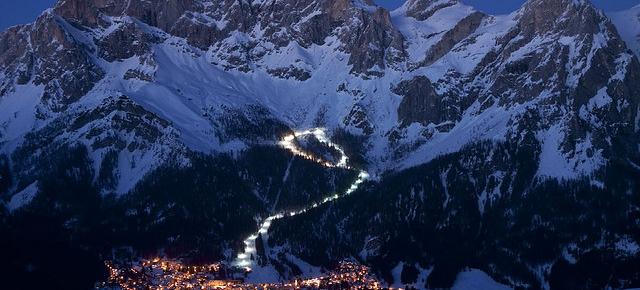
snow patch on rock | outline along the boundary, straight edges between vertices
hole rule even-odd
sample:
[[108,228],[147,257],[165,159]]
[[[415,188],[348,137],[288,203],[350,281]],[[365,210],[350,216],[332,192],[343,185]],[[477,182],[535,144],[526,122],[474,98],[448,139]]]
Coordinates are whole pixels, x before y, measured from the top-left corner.
[[471,270],[459,273],[451,290],[511,290],[512,288],[494,281],[490,276],[480,270],[475,269],[471,269]]
[[38,183],[34,182],[21,191],[15,194],[11,199],[7,206],[10,212],[18,209],[27,205],[34,199],[37,194],[39,189],[38,187]]

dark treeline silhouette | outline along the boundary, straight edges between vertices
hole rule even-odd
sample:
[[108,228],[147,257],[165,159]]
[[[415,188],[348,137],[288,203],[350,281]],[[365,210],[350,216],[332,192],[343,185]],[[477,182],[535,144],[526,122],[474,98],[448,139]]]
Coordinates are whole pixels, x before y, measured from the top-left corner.
[[[258,228],[255,217],[266,217],[273,208],[277,211],[292,208],[318,200],[352,182],[355,173],[345,170],[324,168],[311,161],[300,159],[281,149],[273,147],[254,147],[235,157],[224,155],[209,156],[193,154],[187,165],[168,164],[153,171],[129,193],[121,196],[104,190],[106,184],[115,187],[115,177],[110,175],[115,165],[115,158],[106,157],[99,172],[95,172],[85,146],[64,146],[48,160],[38,163],[47,165],[36,178],[39,190],[30,203],[10,213],[3,209],[0,213],[0,229],[3,237],[0,241],[1,273],[3,280],[14,289],[89,289],[97,282],[106,280],[104,260],[126,261],[140,257],[163,255],[184,260],[190,263],[204,263],[224,259],[223,252],[226,248],[242,249],[242,240]],[[9,187],[9,167],[5,160],[0,158],[0,189]]]
[[[467,146],[459,152],[440,157],[427,164],[386,176],[377,184],[369,183],[352,195],[340,200],[330,207],[313,210],[306,216],[275,223],[271,230],[270,246],[286,245],[297,255],[315,265],[327,265],[344,258],[361,256],[364,242],[368,253],[365,260],[387,281],[392,281],[391,271],[400,261],[405,263],[401,277],[404,283],[413,283],[417,274],[414,264],[431,271],[425,286],[432,288],[450,288],[459,272],[476,267],[503,283],[520,283],[530,289],[541,289],[543,281],[548,281],[552,289],[594,289],[640,287],[640,274],[632,269],[640,269],[639,256],[622,254],[616,243],[622,240],[640,242],[640,224],[631,221],[640,219],[640,172],[623,159],[615,159],[596,175],[604,184],[593,182],[595,176],[566,181],[536,178],[541,145],[531,135],[517,146],[506,143],[483,142]],[[540,276],[539,269],[546,269],[550,275]]]

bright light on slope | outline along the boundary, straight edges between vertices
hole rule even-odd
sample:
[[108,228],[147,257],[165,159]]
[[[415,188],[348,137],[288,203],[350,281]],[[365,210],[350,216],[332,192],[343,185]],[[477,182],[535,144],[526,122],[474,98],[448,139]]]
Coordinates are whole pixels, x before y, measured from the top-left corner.
[[[324,128],[316,128],[315,129],[298,132],[285,136],[277,143],[282,147],[288,150],[295,155],[315,162],[327,168],[339,168],[352,169],[348,164],[348,158],[342,148],[328,139]],[[365,171],[360,171],[357,178],[345,192],[342,196],[336,193],[325,198],[320,202],[313,203],[307,207],[297,211],[279,213],[269,217],[264,221],[260,227],[258,232],[250,236],[244,241],[245,247],[243,253],[239,253],[233,263],[234,266],[242,267],[249,271],[254,264],[255,260],[253,253],[256,253],[256,241],[260,233],[263,237],[267,235],[273,221],[287,217],[295,216],[306,212],[310,209],[319,207],[321,205],[331,202],[355,192],[362,183],[371,176]],[[312,135],[320,142],[329,147],[338,151],[341,155],[338,162],[334,163],[322,159],[298,147],[295,143],[296,138],[302,137]]]

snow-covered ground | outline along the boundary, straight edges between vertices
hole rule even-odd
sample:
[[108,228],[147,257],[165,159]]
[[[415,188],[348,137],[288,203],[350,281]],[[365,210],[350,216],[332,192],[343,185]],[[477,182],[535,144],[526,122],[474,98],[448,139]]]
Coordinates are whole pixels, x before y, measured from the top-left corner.
[[31,202],[36,195],[38,191],[38,185],[36,181],[23,190],[15,194],[11,199],[8,205],[8,209],[11,211],[15,210]]
[[451,290],[511,290],[512,288],[499,283],[495,281],[489,276],[485,273],[479,270],[475,269],[471,269],[471,270],[459,273]]
[[[356,191],[362,183],[369,178],[369,174],[365,171],[360,171],[356,180],[341,194],[337,193],[326,197],[322,201],[310,204],[303,208],[295,211],[277,213],[268,217],[262,222],[258,232],[254,233],[244,240],[244,248],[243,252],[239,253],[232,264],[237,267],[244,268],[249,272],[248,281],[255,282],[276,282],[279,276],[273,267],[269,266],[261,266],[256,263],[257,254],[256,243],[257,239],[262,237],[265,245],[269,235],[269,229],[274,221],[284,219],[305,213],[309,210],[351,194]],[[327,136],[325,129],[321,128],[316,128],[308,130],[300,131],[283,137],[279,144],[283,148],[295,155],[315,162],[322,166],[330,168],[335,167],[348,169],[352,169],[348,163],[349,158],[341,147],[337,144],[332,142]],[[314,155],[297,146],[296,138],[302,138],[306,136],[312,136],[325,145],[338,151],[341,155],[336,162],[327,161]],[[292,256],[292,260],[296,262],[300,267],[305,275],[310,275],[316,273],[318,269],[309,265],[305,262]],[[269,252],[267,249],[267,256]]]
[[[258,25],[249,31],[233,31],[219,43],[203,50],[189,44],[187,40],[173,35],[128,16],[104,16],[110,26],[81,30],[61,19],[57,19],[74,40],[89,48],[91,56],[106,75],[90,92],[67,110],[81,112],[98,106],[110,97],[123,95],[170,123],[180,144],[158,145],[148,152],[133,152],[121,155],[118,193],[124,193],[131,189],[140,178],[163,162],[160,152],[181,145],[205,153],[237,151],[252,145],[240,139],[223,140],[221,125],[215,120],[231,110],[245,110],[253,105],[265,108],[270,116],[284,123],[295,130],[323,126],[330,131],[341,127],[355,134],[365,134],[364,129],[352,125],[349,119],[358,107],[372,132],[368,133],[367,156],[372,174],[401,169],[425,163],[440,155],[455,152],[467,144],[482,140],[503,140],[510,128],[509,122],[522,111],[518,105],[507,107],[497,104],[487,109],[477,102],[465,109],[460,120],[452,120],[453,129],[441,132],[436,129],[433,137],[425,138],[423,133],[441,124],[412,124],[407,127],[400,126],[398,112],[402,97],[393,92],[392,87],[403,81],[426,75],[443,94],[456,86],[445,78],[451,71],[464,76],[471,74],[486,56],[498,49],[498,41],[517,26],[521,11],[501,16],[485,15],[477,28],[433,63],[425,66],[415,66],[425,58],[426,54],[463,20],[476,12],[471,6],[457,3],[436,11],[422,22],[408,15],[409,3],[390,13],[390,23],[403,35],[407,59],[384,67],[371,68],[385,74],[374,77],[363,77],[350,72],[354,65],[337,29],[321,42],[303,45],[296,41],[290,41],[280,47],[263,36],[267,28]],[[42,86],[21,86],[0,100],[0,141],[2,153],[11,153],[27,133],[40,128],[58,114],[50,114],[46,120],[37,120],[34,115],[41,109]],[[162,41],[150,44],[149,53],[109,62],[99,57],[95,39],[105,39],[129,23]],[[628,11],[610,14],[632,49],[639,50],[637,16],[640,6]],[[586,167],[553,166],[557,172],[545,169],[539,174],[555,177],[572,177],[587,173],[601,164],[598,160]],[[517,61],[544,48],[553,38],[538,37],[512,53],[506,62]],[[551,139],[565,136],[557,130],[538,135],[545,140],[545,161],[555,162],[561,154]],[[293,67],[309,73],[309,80],[275,77],[269,70]],[[225,68],[229,57],[248,56],[249,71]],[[228,27],[230,21],[197,13],[198,18],[218,28]],[[317,7],[292,25],[295,30],[323,11]],[[133,70],[150,76],[150,81],[124,77]],[[473,85],[490,87],[493,80],[478,77]],[[400,137],[394,145],[389,140],[389,135],[396,131]],[[606,39],[597,36],[594,49],[603,45]],[[374,13],[371,7],[356,4],[367,13]],[[232,47],[248,47],[247,56]],[[68,134],[59,138],[71,140],[79,135]],[[576,42],[576,38],[566,37],[559,42]],[[588,106],[599,106],[602,102],[596,100]],[[139,165],[135,169],[127,165],[134,161]],[[93,157],[100,159],[103,154],[94,152]],[[543,91],[539,99],[550,97]],[[576,58],[576,64],[588,64]],[[566,43],[575,52],[576,48]]]
[[616,27],[620,35],[625,41],[628,47],[638,56],[640,56],[640,4],[627,10],[608,13],[608,15],[611,19],[613,23]]

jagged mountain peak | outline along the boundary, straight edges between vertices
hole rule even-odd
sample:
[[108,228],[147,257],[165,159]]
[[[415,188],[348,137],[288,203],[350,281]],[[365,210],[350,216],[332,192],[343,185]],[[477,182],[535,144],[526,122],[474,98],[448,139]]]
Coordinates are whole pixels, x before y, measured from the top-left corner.
[[[132,100],[146,104],[146,108],[157,113],[173,110],[152,97],[156,89],[180,102],[186,102],[185,110],[203,127],[198,133],[190,132],[191,123],[180,124],[190,145],[221,149],[224,145],[209,141],[208,133],[223,131],[210,115],[222,103],[234,103],[234,97],[244,100],[237,106],[253,105],[270,108],[266,112],[295,125],[319,122],[330,127],[345,126],[354,131],[363,133],[383,143],[373,157],[387,160],[384,151],[395,151],[398,159],[411,159],[400,167],[428,161],[435,156],[460,147],[441,147],[416,157],[408,145],[428,149],[435,136],[454,136],[455,128],[464,117],[484,113],[495,104],[511,111],[503,119],[516,124],[520,119],[516,107],[527,102],[559,103],[576,115],[582,105],[607,85],[604,80],[593,81],[587,92],[575,93],[593,60],[608,70],[602,73],[610,77],[634,62],[625,58],[623,46],[600,12],[585,1],[528,1],[519,12],[504,16],[488,16],[454,0],[412,0],[391,14],[371,1],[337,0],[220,1],[60,0],[51,13],[52,30],[60,36],[60,43],[74,53],[73,59],[53,56],[54,45],[40,53],[31,50],[23,36],[17,45],[27,52],[24,56],[9,50],[0,54],[5,73],[2,89],[28,83],[35,74],[34,84],[45,85],[43,101],[52,112],[38,112],[41,118],[63,111],[84,97],[93,101],[109,96],[133,95]],[[544,125],[525,129],[532,131],[547,130],[558,122],[558,110],[551,110]],[[176,83],[173,70],[195,77]],[[179,123],[183,112],[174,112],[163,117]],[[466,136],[460,144],[487,137],[479,134]],[[505,120],[500,135],[513,128]],[[44,36],[46,29],[35,28],[32,33]],[[581,100],[570,108],[565,100]],[[413,133],[406,131],[417,123],[420,127]],[[49,45],[41,37],[34,44]],[[599,50],[606,58],[593,57]],[[629,113],[636,102],[629,101]],[[204,78],[197,83],[191,82],[198,77]],[[625,96],[612,94],[618,100]]]
[[523,28],[534,33],[542,33],[549,32],[553,30],[560,31],[565,34],[590,33],[597,33],[600,28],[600,23],[607,21],[606,16],[589,1],[583,0],[528,0],[518,12]]
[[174,0],[146,1],[142,0],[91,0],[87,1],[81,0],[60,0],[54,8],[54,12],[68,21],[82,25],[92,27],[100,25],[108,25],[102,17],[105,16],[121,16],[126,15],[135,17],[148,24],[168,31],[179,18],[183,16],[186,11],[193,11],[202,10],[204,2],[193,0],[184,0],[186,1]]
[[[206,14],[224,12],[218,10],[245,10],[244,13],[248,13],[257,18],[261,12],[270,12],[277,7],[287,7],[291,9],[299,9],[313,7],[318,7],[334,15],[342,14],[347,10],[353,8],[361,9],[372,12],[381,8],[371,0],[337,0],[327,1],[323,0],[303,1],[289,1],[285,0],[269,1],[258,0],[254,1],[233,1],[189,0],[185,1],[175,0],[161,0],[155,1],[133,0],[59,0],[55,6],[55,13],[68,20],[77,22],[83,25],[92,26],[99,24],[101,15],[112,16],[126,15],[136,17],[150,25],[165,29],[171,27],[170,22],[175,21],[188,12],[204,13]],[[228,21],[238,21],[241,19],[228,19]]]
[[568,5],[579,6],[587,4],[590,4],[590,2],[586,0],[528,0],[524,3],[523,7],[544,6],[554,6],[559,5],[564,6],[566,7]]
[[409,0],[403,5],[402,9],[406,10],[406,15],[414,18],[421,21],[426,19],[430,17],[439,10],[445,8],[461,3],[459,0]]

